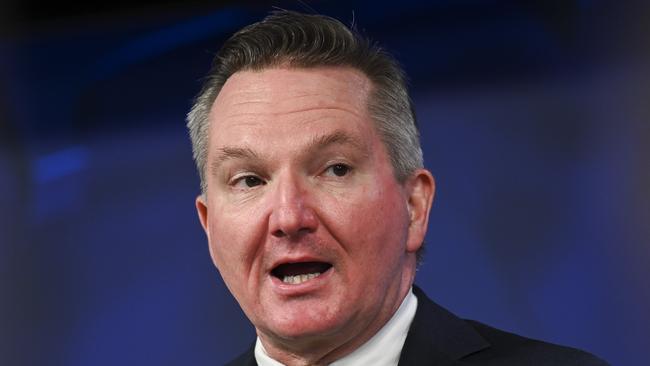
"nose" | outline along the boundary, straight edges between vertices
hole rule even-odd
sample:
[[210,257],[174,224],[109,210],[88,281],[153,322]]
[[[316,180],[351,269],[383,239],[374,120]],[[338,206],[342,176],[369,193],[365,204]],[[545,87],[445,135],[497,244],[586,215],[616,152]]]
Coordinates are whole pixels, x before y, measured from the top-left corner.
[[307,233],[314,232],[318,226],[318,219],[311,205],[310,198],[310,193],[307,185],[298,178],[288,174],[284,177],[277,180],[271,201],[272,208],[269,220],[269,230],[270,234],[276,237],[281,237],[296,238]]

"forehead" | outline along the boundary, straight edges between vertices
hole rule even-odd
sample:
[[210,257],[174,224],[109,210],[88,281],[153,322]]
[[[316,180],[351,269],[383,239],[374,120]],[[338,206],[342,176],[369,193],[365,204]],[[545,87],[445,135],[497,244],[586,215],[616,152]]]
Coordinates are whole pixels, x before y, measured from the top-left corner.
[[284,122],[294,122],[306,125],[312,122],[328,119],[368,119],[367,100],[372,84],[363,73],[352,68],[332,67],[320,67],[318,68],[275,68],[258,71],[241,71],[232,75],[223,86],[210,111],[211,129],[216,137],[232,129],[248,128],[264,123],[279,127]]

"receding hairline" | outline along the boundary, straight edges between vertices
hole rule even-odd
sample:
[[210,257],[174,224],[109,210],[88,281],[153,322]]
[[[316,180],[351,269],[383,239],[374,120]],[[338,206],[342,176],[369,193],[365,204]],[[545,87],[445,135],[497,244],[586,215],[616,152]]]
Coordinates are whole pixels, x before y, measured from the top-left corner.
[[[224,91],[228,91],[232,87],[232,83],[246,74],[255,74],[260,75],[270,71],[289,72],[293,74],[296,72],[317,72],[321,75],[333,78],[333,73],[348,72],[353,76],[346,81],[352,89],[356,88],[359,93],[363,93],[364,99],[365,111],[368,111],[368,104],[372,96],[372,92],[376,90],[377,86],[367,73],[359,68],[352,65],[323,65],[307,66],[282,63],[279,65],[271,65],[267,67],[259,68],[243,68],[237,71],[228,77],[219,89],[211,103],[208,115],[208,120],[210,120],[213,109],[217,101]],[[274,77],[281,77],[285,75],[271,75]]]
[[[335,65],[299,66],[295,66],[287,64],[283,64],[278,66],[273,66],[257,69],[253,69],[245,68],[234,73],[224,82],[222,87],[215,96],[211,104],[206,117],[208,124],[208,150],[211,143],[213,134],[218,132],[219,118],[215,116],[215,107],[218,101],[222,102],[223,92],[232,93],[232,80],[246,74],[256,74],[260,75],[268,71],[295,72],[317,72],[321,75],[331,75],[334,81],[334,73],[347,72],[351,73],[355,77],[346,79],[350,89],[356,89],[354,95],[361,95],[358,105],[352,104],[350,108],[335,107],[360,118],[368,118],[375,133],[379,133],[376,125],[377,121],[373,117],[370,107],[371,100],[375,97],[371,94],[377,90],[377,86],[364,71],[353,66],[343,65],[339,66]],[[303,110],[296,110],[289,113],[301,112]],[[314,90],[318,90],[321,88],[319,84]],[[245,101],[244,103],[254,103],[254,101]],[[284,75],[277,75],[276,77],[281,77]],[[241,101],[235,104],[242,104]]]

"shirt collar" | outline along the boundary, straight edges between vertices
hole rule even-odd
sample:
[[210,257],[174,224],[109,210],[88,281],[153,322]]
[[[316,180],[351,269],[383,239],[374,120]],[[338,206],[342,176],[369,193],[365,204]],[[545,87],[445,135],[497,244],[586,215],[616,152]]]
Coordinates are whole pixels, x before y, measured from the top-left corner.
[[[371,365],[382,366],[397,366],[399,361],[400,354],[418,305],[418,301],[411,288],[400,306],[387,323],[370,339],[360,347],[351,353],[329,365],[333,366]],[[259,366],[284,366],[273,359],[267,354],[258,336],[255,346],[255,358]]]

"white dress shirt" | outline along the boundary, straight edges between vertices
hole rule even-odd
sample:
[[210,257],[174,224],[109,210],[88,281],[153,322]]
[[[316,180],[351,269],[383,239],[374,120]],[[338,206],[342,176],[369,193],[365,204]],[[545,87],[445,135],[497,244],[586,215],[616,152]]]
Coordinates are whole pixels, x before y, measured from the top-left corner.
[[[411,289],[396,312],[386,324],[370,339],[360,347],[351,353],[340,359],[330,364],[330,366],[355,366],[362,365],[385,366],[397,366],[399,361],[400,354],[406,338],[409,329],[417,308],[417,299]],[[270,357],[267,353],[258,336],[255,347],[255,358],[259,366],[284,366]]]

